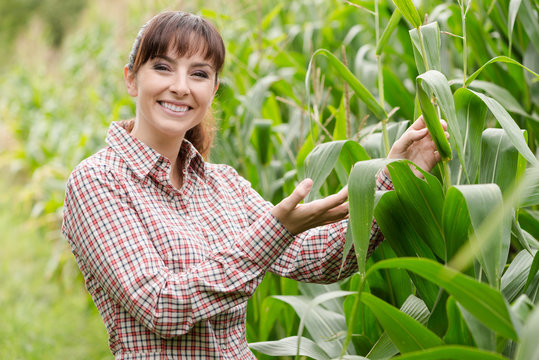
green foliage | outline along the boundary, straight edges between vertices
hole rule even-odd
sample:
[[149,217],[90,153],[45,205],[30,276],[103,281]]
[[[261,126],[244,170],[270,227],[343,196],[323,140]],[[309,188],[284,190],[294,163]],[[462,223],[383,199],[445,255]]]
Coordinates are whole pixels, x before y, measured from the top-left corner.
[[[466,358],[473,359],[532,358],[537,351],[536,337],[539,269],[539,194],[537,148],[539,144],[538,13],[537,1],[426,1],[418,10],[412,1],[355,1],[359,8],[336,0],[262,1],[255,3],[243,0],[214,2],[192,1],[184,8],[210,18],[222,31],[229,52],[213,108],[218,128],[211,161],[232,164],[267,199],[275,203],[291,192],[296,182],[306,175],[316,180],[311,198],[332,194],[348,183],[350,198],[350,228],[345,248],[354,250],[361,271],[346,281],[326,287],[302,284],[268,274],[248,304],[247,337],[260,358],[297,355],[318,358],[382,359],[392,357],[405,359]],[[103,146],[108,123],[134,116],[134,103],[123,88],[122,69],[139,26],[158,11],[178,5],[174,1],[102,3],[79,0],[18,1],[0,0],[0,39],[7,50],[13,45],[15,62],[3,63],[0,81],[0,166],[14,181],[9,185],[15,202],[30,215],[29,223],[47,236],[50,271],[80,286],[67,245],[59,234],[65,179],[76,164]],[[418,179],[409,167],[414,164],[382,160],[390,146],[422,111],[446,160],[441,168]],[[43,40],[54,48],[24,57],[34,16],[48,29]],[[387,240],[367,259],[368,237],[373,213]],[[396,189],[381,195],[374,191],[375,174],[387,164]],[[449,125],[449,144],[436,122],[444,117]],[[36,357],[14,347],[9,357]],[[17,33],[26,36],[12,43]]]

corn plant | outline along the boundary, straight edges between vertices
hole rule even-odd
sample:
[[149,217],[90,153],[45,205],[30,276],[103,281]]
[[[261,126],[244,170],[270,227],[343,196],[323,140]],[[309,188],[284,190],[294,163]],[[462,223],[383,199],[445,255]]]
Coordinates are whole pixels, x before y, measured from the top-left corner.
[[[506,11],[492,15],[484,3],[473,4],[469,1],[435,7],[433,13],[459,14],[460,29],[450,17],[444,19],[450,27],[444,33],[462,41],[462,78],[449,81],[444,73],[439,22],[424,19],[411,1],[394,1],[395,9],[389,20],[385,34],[396,29],[393,21],[399,12],[413,28],[409,32],[416,67],[414,116],[422,114],[443,161],[433,176],[421,170],[422,178],[418,178],[410,168],[416,165],[402,160],[392,161],[376,158],[387,151],[388,134],[387,115],[380,89],[377,100],[352,72],[328,50],[317,50],[312,56],[324,55],[368,109],[381,123],[382,134],[373,139],[363,138],[364,147],[352,140],[332,141],[316,146],[304,161],[304,175],[313,177],[315,193],[323,188],[328,177],[335,176],[341,186],[348,184],[350,200],[350,222],[346,248],[355,250],[359,268],[354,280],[340,288],[329,290],[304,303],[298,335],[277,341],[251,344],[256,349],[274,355],[301,355],[319,359],[343,358],[456,359],[536,358],[538,349],[532,342],[539,312],[536,307],[539,285],[537,245],[536,229],[539,223],[519,222],[519,214],[536,214],[538,196],[539,162],[532,151],[537,145],[534,126],[522,130],[518,123],[528,125],[537,121],[536,105],[530,97],[523,107],[487,73],[492,72],[505,79],[530,77],[518,90],[527,94],[535,85],[539,76],[528,64],[530,55],[524,56],[524,64],[512,57],[501,55],[480,62],[476,71],[468,76],[468,46],[489,40],[468,39],[470,27],[478,28],[477,20],[485,9],[498,26],[497,16],[509,14],[507,33],[512,34],[518,13],[530,27],[521,30],[519,52],[538,55],[533,44],[538,26],[527,18],[537,19],[537,7],[530,2],[511,2]],[[388,242],[367,262],[366,258],[371,218],[375,216]],[[374,192],[374,181],[377,173],[387,165],[396,190],[380,195]],[[336,311],[323,303],[341,299],[337,302],[346,309],[346,326],[338,322]],[[447,120],[452,141],[447,141],[439,122],[442,117]],[[312,121],[311,137],[320,134],[319,121]],[[402,132],[403,122],[396,122],[392,128],[394,136]],[[342,116],[336,118],[335,128],[348,126]],[[326,319],[324,325],[316,324],[310,317]],[[282,299],[290,304],[298,301],[294,296]],[[390,287],[390,291],[379,291],[380,284]],[[498,63],[512,64],[505,71]],[[308,330],[311,337],[303,337],[303,328]],[[377,16],[379,3],[375,1],[374,15]],[[489,81],[475,80],[484,75]],[[399,268],[406,271],[388,273]],[[510,111],[520,117],[514,120]],[[511,55],[511,41],[507,53]]]

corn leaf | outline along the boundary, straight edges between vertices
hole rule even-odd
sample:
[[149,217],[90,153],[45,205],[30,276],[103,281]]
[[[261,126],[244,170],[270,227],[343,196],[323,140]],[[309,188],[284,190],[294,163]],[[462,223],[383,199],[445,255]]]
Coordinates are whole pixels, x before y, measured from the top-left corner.
[[393,0],[393,2],[402,14],[407,21],[413,26],[411,27],[417,28],[421,26],[422,22],[421,18],[417,9],[411,0]]
[[529,72],[539,78],[539,74],[538,74],[532,70],[521,64],[517,61],[511,58],[504,56],[500,56],[493,58],[487,62],[482,66],[466,79],[466,81],[465,86],[469,86],[472,81],[489,65],[493,63],[499,62],[508,63],[520,66],[521,67]]
[[[502,203],[502,195],[498,186],[494,184],[481,184],[479,185],[461,185],[450,188],[447,195],[447,200],[452,205],[463,205],[461,197],[466,200],[466,206],[474,232],[477,231],[483,222],[496,207]],[[499,286],[502,271],[507,259],[509,249],[511,222],[511,218],[507,215],[503,220],[497,224],[497,228],[488,239],[476,239],[477,234],[473,234],[470,240],[481,244],[477,257],[492,287],[499,288]]]
[[[434,22],[420,27],[421,34],[429,68],[429,70],[434,70],[441,71],[441,63],[440,52],[441,44],[439,27],[437,22]],[[419,73],[421,74],[427,71],[424,64],[423,55],[421,49],[421,41],[418,33],[418,29],[411,29],[409,33],[413,46],[414,59]]]
[[348,186],[349,200],[349,213],[351,233],[358,263],[358,269],[360,273],[365,273],[365,263],[370,237],[370,232],[373,216],[375,187],[376,183],[376,175],[392,160],[382,159],[374,159],[359,162],[355,164],[350,174]]
[[455,345],[450,345],[427,349],[419,352],[410,353],[392,358],[395,360],[460,360],[464,359],[469,360],[506,360],[506,358],[499,354],[475,348]]
[[324,182],[336,165],[337,161],[342,157],[343,165],[347,166],[346,171],[350,171],[349,165],[359,161],[369,159],[369,157],[363,148],[357,142],[350,140],[347,141],[341,140],[321,144],[315,147],[310,154],[306,157],[304,165],[305,169],[305,177],[313,179],[313,186],[310,192],[306,198],[307,202],[314,200],[319,194],[319,190]]
[[376,55],[381,55],[385,46],[391,37],[401,18],[401,13],[397,7],[392,14],[387,25],[382,34],[377,45],[376,50]]
[[[346,321],[342,313],[337,313],[326,309],[319,305],[322,302],[337,297],[348,296],[353,292],[338,291],[324,294],[314,299],[304,296],[275,296],[273,297],[285,302],[293,307],[295,311],[302,321],[297,335],[301,337],[304,328],[306,328],[312,338],[318,345],[326,353],[331,357],[337,356],[341,351],[343,344],[343,339],[332,340],[336,334],[346,330]],[[293,353],[287,355],[295,355],[300,348],[297,343]],[[304,339],[300,339],[299,344],[302,345]]]
[[368,293],[361,293],[361,301],[368,306],[401,353],[404,353],[418,350],[422,350],[441,345],[443,344],[442,340],[435,334],[415,319],[389,304],[373,295]]
[[478,183],[496,183],[504,193],[514,181],[518,177],[522,175],[524,169],[522,166],[523,161],[520,154],[513,144],[508,136],[506,131],[502,129],[488,128],[483,131],[481,142],[482,146],[481,155],[481,160]]
[[539,332],[539,306],[536,306],[533,312],[528,318],[521,334],[520,341],[515,356],[515,360],[520,360],[539,359],[539,346],[537,346],[537,335]]
[[481,135],[484,127],[486,115],[486,107],[483,102],[476,98],[476,96],[466,88],[459,88],[454,94],[455,107],[457,120],[460,124],[459,128],[462,132],[460,137],[463,139],[462,154],[466,168],[467,178],[463,178],[463,172],[461,168],[453,175],[452,180],[454,184],[471,183],[475,183],[478,172],[481,155]]
[[518,15],[521,22],[524,30],[527,34],[536,51],[539,51],[539,21],[537,9],[537,1],[535,1],[535,10],[530,0],[523,0],[523,2]]
[[446,78],[443,74],[434,70],[432,70],[418,76],[416,80],[420,103],[427,126],[442,158],[450,159],[452,156],[450,146],[430,100],[430,96],[425,91],[423,83],[425,83],[430,92],[432,91],[440,108],[448,123],[448,130],[451,136],[452,141],[456,147],[460,162],[467,178],[465,162],[462,154],[463,144],[461,127],[457,119],[454,100]]
[[525,291],[525,286],[529,285],[533,279],[537,271],[537,268],[533,268],[534,259],[538,251],[534,251],[530,254],[527,250],[521,250],[515,257],[501,278],[501,290],[508,302],[513,302],[519,295]]
[[272,143],[271,142],[272,120],[264,119],[255,119],[253,122],[253,132],[251,137],[253,145],[256,150],[258,157],[258,161],[263,165],[267,165],[271,158]]
[[526,143],[526,142],[521,130],[506,110],[495,100],[481,93],[470,90],[483,101],[507,134],[513,144],[527,161],[532,165],[537,165],[539,162]]
[[483,283],[477,281],[459,272],[428,259],[410,258],[400,258],[381,261],[375,264],[368,270],[367,277],[371,272],[386,268],[402,268],[413,272],[433,282],[442,287],[450,294],[465,308],[476,316],[480,321],[500,334],[513,340],[517,340],[517,334],[509,314],[508,306],[500,292]]
[[352,73],[338,58],[329,51],[325,49],[319,49],[312,55],[305,80],[307,89],[310,88],[308,83],[312,66],[314,59],[317,55],[322,55],[328,58],[329,62],[337,71],[349,85],[359,99],[365,103],[369,109],[378,119],[382,120],[387,118],[387,114],[375,98],[367,89]]
[[509,51],[511,50],[513,31],[514,25],[520,6],[522,0],[510,0],[509,6],[508,19],[508,28],[507,33],[508,31],[509,45]]
[[[395,191],[391,191],[385,193],[379,201],[375,209],[375,217],[384,235],[385,240],[399,257],[413,257],[417,256],[436,260],[434,253],[413,227],[409,225],[406,212],[401,205],[398,197]],[[429,309],[432,309],[436,301],[440,289],[436,285],[413,273],[409,273],[419,295],[426,304]]]
[[467,210],[466,202],[465,198],[450,188],[446,195],[444,205],[442,218],[443,232],[446,244],[447,258],[451,259],[464,244],[465,244],[472,226],[469,214]]
[[442,223],[442,219],[444,196],[442,186],[436,177],[428,173],[421,171],[425,178],[424,180],[417,177],[410,168],[410,163],[405,161],[389,163],[388,168],[394,185],[395,191],[406,216],[407,221],[421,237],[439,259],[446,259],[445,244],[443,236]]
[[473,346],[472,338],[470,333],[465,322],[457,304],[454,298],[450,296],[446,303],[446,308],[448,320],[448,327],[443,339],[446,344],[453,344]]
[[[410,295],[400,308],[400,311],[416,320],[423,325],[427,323],[430,313],[423,300],[413,295]],[[392,341],[387,332],[384,332],[369,352],[367,356],[368,358],[373,360],[378,359],[386,359],[398,354],[399,351]]]
[[[275,356],[292,356],[296,355],[298,342],[300,338],[296,336],[292,336],[275,341],[270,341],[249,343],[249,347],[264,354]],[[324,351],[322,348],[309,338],[301,338],[300,356],[307,356],[315,359],[324,360],[329,360],[330,358]]]

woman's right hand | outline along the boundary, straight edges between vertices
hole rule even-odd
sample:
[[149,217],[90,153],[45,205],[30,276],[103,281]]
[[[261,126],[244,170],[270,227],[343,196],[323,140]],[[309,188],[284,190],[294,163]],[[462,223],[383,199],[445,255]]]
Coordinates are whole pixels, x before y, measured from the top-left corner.
[[294,235],[298,234],[309,229],[339,221],[347,218],[349,209],[347,200],[348,196],[347,186],[336,194],[305,204],[299,204],[307,195],[313,186],[312,179],[305,179],[297,186],[290,196],[284,199],[271,210],[272,215],[279,220],[288,231]]

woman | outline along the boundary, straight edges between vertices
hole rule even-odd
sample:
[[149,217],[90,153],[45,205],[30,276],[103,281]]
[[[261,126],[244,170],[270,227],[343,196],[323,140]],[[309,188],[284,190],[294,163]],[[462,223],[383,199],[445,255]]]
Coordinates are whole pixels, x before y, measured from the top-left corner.
[[[245,340],[245,305],[267,271],[302,281],[337,282],[345,236],[348,209],[346,189],[324,199],[299,205],[312,186],[311,179],[302,181],[291,195],[275,206],[265,201],[229,166],[207,163],[203,158],[211,143],[210,106],[219,83],[218,74],[223,66],[225,51],[222,39],[216,29],[205,19],[184,12],[164,12],[151,19],[139,32],[124,72],[128,94],[136,99],[136,117],[133,121],[112,123],[107,136],[108,146],[84,161],[74,170],[67,184],[63,230],[85,279],[86,285],[106,325],[111,350],[117,359],[156,359],[201,358],[254,359]],[[393,147],[389,156],[410,159],[428,171],[440,160],[423,122],[419,119]],[[348,276],[358,268],[351,254],[341,277]],[[379,179],[379,189],[391,189],[391,181],[383,173]],[[382,238],[374,228],[371,239],[371,251]]]

